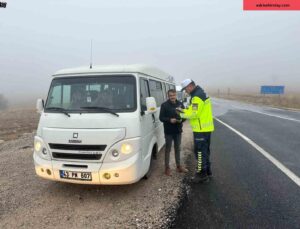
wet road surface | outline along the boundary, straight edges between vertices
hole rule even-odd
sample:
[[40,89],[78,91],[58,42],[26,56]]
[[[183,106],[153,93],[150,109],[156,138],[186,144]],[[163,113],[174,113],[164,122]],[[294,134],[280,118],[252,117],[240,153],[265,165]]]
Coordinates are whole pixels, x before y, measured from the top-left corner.
[[[172,228],[215,228],[219,227],[226,228],[300,228],[300,187],[298,182],[300,174],[300,112],[261,107],[237,102],[213,99],[213,105],[215,117],[241,133],[245,137],[249,139],[277,160],[289,172],[285,173],[276,166],[273,161],[267,158],[258,150],[222,123],[215,121],[215,131],[212,136],[212,153],[211,157],[213,173],[213,178],[209,183],[201,184],[191,184],[187,179],[186,183],[187,191]],[[295,175],[296,181],[290,178]],[[190,166],[192,170],[194,160]]]

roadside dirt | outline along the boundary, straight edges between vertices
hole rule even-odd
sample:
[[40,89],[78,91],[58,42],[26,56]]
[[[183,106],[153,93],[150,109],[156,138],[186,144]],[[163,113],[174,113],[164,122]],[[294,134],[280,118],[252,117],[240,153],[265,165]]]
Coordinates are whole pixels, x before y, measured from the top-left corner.
[[[9,127],[8,122],[17,123],[15,127],[18,131],[14,140],[5,141],[0,146],[0,169],[2,173],[0,177],[0,228],[167,228],[176,212],[181,194],[184,175],[176,173],[175,168],[174,152],[171,152],[172,177],[168,177],[163,174],[164,166],[164,156],[163,149],[158,155],[151,177],[147,180],[142,180],[135,184],[123,186],[96,186],[69,184],[50,181],[39,178],[35,174],[32,156],[33,148],[32,148],[34,132],[38,120],[33,111],[19,111],[6,114],[14,114],[15,120],[0,113],[1,133],[5,136],[2,126]],[[191,132],[187,122],[184,128],[182,151],[182,161],[191,154],[192,140]]]
[[0,142],[11,140],[18,138],[23,134],[26,133],[30,133],[36,130],[38,122],[39,116],[38,112],[37,114],[34,109],[14,109],[12,110],[1,111],[0,114]]
[[216,98],[221,98],[231,100],[239,101],[248,103],[253,104],[269,106],[286,109],[294,109],[299,110],[300,108],[300,94],[298,93],[282,95],[281,96],[277,95],[263,95],[251,94],[253,95],[245,94],[233,94],[227,95],[223,94],[219,95],[214,93],[211,94]]

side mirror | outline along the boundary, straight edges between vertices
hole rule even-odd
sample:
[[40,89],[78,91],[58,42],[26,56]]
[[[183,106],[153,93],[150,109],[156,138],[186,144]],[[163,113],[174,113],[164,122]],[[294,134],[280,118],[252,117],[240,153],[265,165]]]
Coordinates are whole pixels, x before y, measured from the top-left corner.
[[154,97],[147,97],[146,100],[146,105],[147,109],[146,113],[149,114],[153,114],[157,111],[157,107],[156,102]]
[[44,108],[44,103],[43,99],[38,99],[36,105],[36,109],[37,113],[42,113],[42,112]]

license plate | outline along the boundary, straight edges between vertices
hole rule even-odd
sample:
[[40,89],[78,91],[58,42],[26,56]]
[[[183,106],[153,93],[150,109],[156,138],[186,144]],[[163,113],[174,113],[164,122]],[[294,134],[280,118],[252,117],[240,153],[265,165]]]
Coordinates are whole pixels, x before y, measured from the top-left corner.
[[78,172],[70,171],[60,170],[60,178],[67,179],[84,180],[90,181],[92,180],[92,176],[91,172]]

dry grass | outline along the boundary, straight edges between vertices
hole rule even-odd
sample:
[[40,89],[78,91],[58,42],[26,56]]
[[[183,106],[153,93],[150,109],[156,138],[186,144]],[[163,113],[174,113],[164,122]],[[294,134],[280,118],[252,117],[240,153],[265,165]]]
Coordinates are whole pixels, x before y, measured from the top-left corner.
[[25,133],[31,133],[36,130],[38,123],[39,116],[34,109],[9,109],[11,110],[1,111],[0,114],[0,140],[5,140],[3,141],[11,140],[15,139],[21,136]]
[[300,109],[300,94],[296,94],[296,93],[292,94],[280,95],[270,95],[252,94],[254,95],[246,94],[219,94],[213,93],[212,96],[214,97],[240,101],[257,104],[271,106],[283,108],[285,108]]

